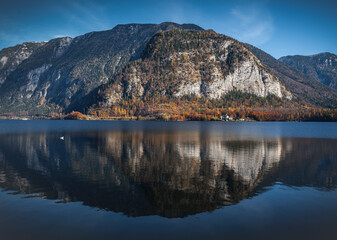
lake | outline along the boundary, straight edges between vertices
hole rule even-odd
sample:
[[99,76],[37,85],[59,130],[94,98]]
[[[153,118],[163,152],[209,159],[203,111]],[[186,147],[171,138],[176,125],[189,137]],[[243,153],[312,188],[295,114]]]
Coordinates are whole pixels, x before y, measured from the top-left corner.
[[144,122],[78,121],[24,121],[0,120],[0,240],[21,239],[198,239],[337,239],[337,123],[257,122]]

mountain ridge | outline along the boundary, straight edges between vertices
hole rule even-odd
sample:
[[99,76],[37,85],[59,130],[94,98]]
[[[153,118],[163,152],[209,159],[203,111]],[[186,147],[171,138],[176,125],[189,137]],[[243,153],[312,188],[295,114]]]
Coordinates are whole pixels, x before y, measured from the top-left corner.
[[[147,91],[148,83],[137,84],[129,76],[146,75],[148,82],[149,78],[147,71],[151,71],[157,85],[166,86],[165,90],[170,98],[201,97],[206,101],[211,100],[223,99],[226,94],[231,98],[243,97],[242,101],[246,107],[252,107],[251,103],[255,101],[262,102],[271,101],[275,103],[290,107],[309,105],[315,107],[324,107],[335,108],[337,104],[337,91],[329,88],[283,63],[251,45],[242,43],[225,35],[216,33],[212,30],[205,30],[194,24],[179,24],[168,22],[158,24],[120,24],[109,30],[88,33],[74,38],[66,37],[54,39],[41,43],[30,43],[32,50],[23,53],[26,58],[13,67],[10,72],[2,70],[7,63],[8,48],[0,51],[0,77],[4,76],[0,86],[0,113],[21,114],[39,114],[66,113],[74,110],[84,112],[100,105],[99,99],[103,99],[102,92],[107,89],[106,85],[115,83],[118,77],[122,91],[114,96],[121,96],[119,100],[129,101],[140,91],[152,93],[142,100],[149,99],[161,91],[154,86],[152,91]],[[147,52],[152,44],[162,35],[170,35],[155,46],[161,48],[162,56]],[[174,84],[158,75],[159,72],[176,79]],[[180,70],[174,71],[169,66],[179,65]],[[176,63],[172,63],[170,57],[177,59]],[[130,66],[137,67],[130,72]],[[207,40],[201,38],[208,34]],[[164,62],[160,62],[160,57],[164,58]],[[19,48],[25,44],[15,46]],[[157,69],[155,74],[152,69]],[[177,42],[175,38],[182,40]],[[265,100],[259,98],[270,98]],[[186,56],[186,51],[190,51]],[[238,91],[243,93],[233,93]]]

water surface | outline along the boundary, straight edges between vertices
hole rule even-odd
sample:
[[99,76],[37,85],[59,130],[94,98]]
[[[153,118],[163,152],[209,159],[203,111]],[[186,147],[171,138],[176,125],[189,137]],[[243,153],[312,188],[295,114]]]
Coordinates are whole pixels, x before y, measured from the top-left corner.
[[337,123],[284,123],[161,122],[17,121],[0,121],[0,238],[3,239],[206,239],[336,239],[337,199]]

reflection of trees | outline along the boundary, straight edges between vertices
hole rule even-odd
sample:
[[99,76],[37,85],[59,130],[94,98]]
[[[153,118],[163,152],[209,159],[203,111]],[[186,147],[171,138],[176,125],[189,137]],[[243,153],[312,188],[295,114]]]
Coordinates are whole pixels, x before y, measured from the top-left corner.
[[65,137],[65,141],[61,141],[56,133],[27,134],[9,135],[0,139],[0,186],[7,190],[14,190],[21,194],[37,194],[43,197],[67,202],[72,201],[80,201],[87,205],[124,213],[131,216],[155,214],[170,217],[180,217],[204,211],[211,211],[221,206],[232,204],[252,195],[263,186],[268,186],[281,179],[287,184],[299,186],[312,185],[316,187],[333,188],[337,182],[337,177],[336,140],[274,139],[242,140],[231,140],[215,134],[202,132],[184,132],[119,131],[109,132],[68,133]]

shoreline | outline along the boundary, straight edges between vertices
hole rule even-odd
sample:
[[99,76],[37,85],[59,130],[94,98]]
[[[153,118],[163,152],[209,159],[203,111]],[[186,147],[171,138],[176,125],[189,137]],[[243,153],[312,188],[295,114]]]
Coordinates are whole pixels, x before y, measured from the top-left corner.
[[300,121],[302,120],[297,121],[285,120],[268,120],[260,121],[252,119],[248,119],[242,120],[243,119],[233,120],[223,120],[219,119],[205,120],[168,120],[160,119],[153,117],[146,117],[138,119],[137,117],[126,117],[122,118],[118,117],[114,118],[99,118],[79,119],[75,119],[53,118],[18,118],[4,118],[0,117],[0,120],[8,120],[29,121],[34,121],[34,120],[38,121],[45,120],[66,121],[123,121],[128,122],[128,121],[132,122],[143,121],[167,122],[337,122],[337,121],[316,120]]

